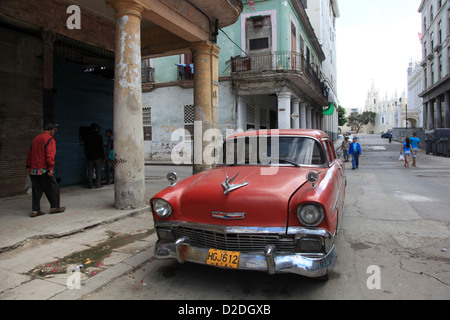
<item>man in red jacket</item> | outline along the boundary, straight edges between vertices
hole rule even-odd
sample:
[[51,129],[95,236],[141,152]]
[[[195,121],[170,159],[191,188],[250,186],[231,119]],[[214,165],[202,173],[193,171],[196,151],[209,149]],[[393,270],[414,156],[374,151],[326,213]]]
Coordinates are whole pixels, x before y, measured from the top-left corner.
[[51,214],[63,212],[66,207],[60,207],[60,200],[59,187],[54,176],[54,172],[56,149],[56,144],[53,137],[57,129],[53,124],[46,124],[44,127],[44,132],[33,139],[32,143],[28,152],[27,161],[27,170],[32,182],[32,212],[31,217],[36,217],[44,214],[40,209],[40,201],[44,192],[50,204],[50,212]]

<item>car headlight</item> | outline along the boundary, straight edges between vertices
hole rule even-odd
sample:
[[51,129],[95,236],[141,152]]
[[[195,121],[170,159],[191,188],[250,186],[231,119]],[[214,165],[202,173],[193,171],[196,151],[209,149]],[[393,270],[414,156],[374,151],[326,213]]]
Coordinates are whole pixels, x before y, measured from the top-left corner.
[[172,208],[168,202],[162,199],[155,199],[153,200],[152,201],[152,207],[155,214],[162,218],[166,218],[170,216],[172,213]]
[[322,207],[318,205],[312,204],[307,204],[305,205],[300,205],[297,210],[297,216],[301,223],[306,226],[309,227],[315,227],[319,225],[322,221],[324,217],[324,213]]

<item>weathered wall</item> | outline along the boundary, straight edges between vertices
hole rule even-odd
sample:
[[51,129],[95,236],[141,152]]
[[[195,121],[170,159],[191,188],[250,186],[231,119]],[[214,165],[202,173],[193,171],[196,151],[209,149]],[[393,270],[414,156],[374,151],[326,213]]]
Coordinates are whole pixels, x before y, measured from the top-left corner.
[[146,161],[169,161],[172,149],[178,142],[171,141],[172,133],[177,129],[184,128],[184,106],[193,104],[193,89],[185,89],[178,86],[170,86],[156,89],[150,92],[143,93],[143,107],[152,107],[152,141],[145,141],[145,157]]
[[2,175],[0,187],[0,196],[10,195],[25,192],[26,172],[25,166],[28,148],[34,136],[42,132],[43,122],[43,99],[42,95],[43,81],[42,40],[17,31],[0,27],[0,171]]

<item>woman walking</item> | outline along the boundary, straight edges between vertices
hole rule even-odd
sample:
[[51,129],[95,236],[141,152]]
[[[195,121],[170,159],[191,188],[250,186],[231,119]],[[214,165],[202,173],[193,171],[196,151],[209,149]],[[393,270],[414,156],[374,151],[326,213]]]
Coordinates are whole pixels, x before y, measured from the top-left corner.
[[400,152],[401,155],[403,155],[405,163],[404,164],[405,167],[409,168],[409,157],[411,154],[415,154],[415,153],[410,143],[410,142],[409,138],[406,138],[404,143]]

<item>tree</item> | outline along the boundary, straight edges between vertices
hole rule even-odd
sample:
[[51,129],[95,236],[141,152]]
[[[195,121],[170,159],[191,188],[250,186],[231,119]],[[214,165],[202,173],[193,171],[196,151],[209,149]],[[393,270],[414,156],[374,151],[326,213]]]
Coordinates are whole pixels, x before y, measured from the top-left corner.
[[366,111],[361,114],[357,112],[353,112],[348,116],[349,125],[356,128],[357,133],[358,133],[362,126],[366,125],[370,123],[375,126],[376,114],[375,112],[367,111]]
[[338,106],[338,126],[344,126],[348,121],[347,117],[346,116],[346,111],[344,107]]

